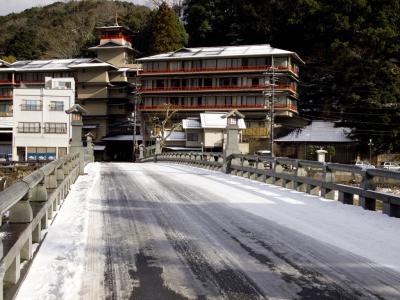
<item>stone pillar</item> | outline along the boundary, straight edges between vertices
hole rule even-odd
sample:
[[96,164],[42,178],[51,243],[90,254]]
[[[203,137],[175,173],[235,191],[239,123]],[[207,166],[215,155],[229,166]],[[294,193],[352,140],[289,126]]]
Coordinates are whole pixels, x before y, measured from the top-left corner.
[[320,149],[316,151],[316,152],[318,156],[318,161],[321,162],[325,162],[325,157],[328,152],[326,150]]
[[94,162],[94,151],[93,140],[93,136],[91,132],[90,132],[85,135],[86,137],[86,152],[88,157],[90,161],[90,162]]
[[224,160],[223,164],[222,171],[226,173],[230,173],[231,155],[234,154],[240,154],[239,145],[239,120],[244,118],[244,115],[240,113],[236,110],[234,110],[221,117],[227,119],[226,134],[226,139],[225,146],[223,152],[223,156]]
[[161,140],[158,136],[156,139],[155,150],[155,155],[160,155],[161,153]]
[[139,159],[144,159],[144,146],[142,143],[140,146],[139,144],[139,148],[140,154]]
[[80,175],[84,174],[84,151],[82,141],[82,130],[83,124],[82,119],[82,115],[87,114],[87,111],[79,105],[75,103],[70,109],[66,110],[66,114],[71,114],[71,119],[72,135],[70,145],[70,153],[79,153],[79,173]]

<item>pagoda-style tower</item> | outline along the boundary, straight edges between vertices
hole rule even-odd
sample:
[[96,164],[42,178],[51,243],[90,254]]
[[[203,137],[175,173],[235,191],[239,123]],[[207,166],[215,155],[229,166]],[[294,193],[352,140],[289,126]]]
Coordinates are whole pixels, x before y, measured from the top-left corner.
[[100,36],[100,42],[97,46],[89,48],[89,50],[96,52],[98,58],[103,61],[107,62],[114,65],[118,67],[123,67],[130,64],[133,64],[134,60],[134,55],[135,51],[132,47],[132,37],[134,33],[128,27],[120,26],[117,22],[114,26],[110,26],[98,27],[96,29]]

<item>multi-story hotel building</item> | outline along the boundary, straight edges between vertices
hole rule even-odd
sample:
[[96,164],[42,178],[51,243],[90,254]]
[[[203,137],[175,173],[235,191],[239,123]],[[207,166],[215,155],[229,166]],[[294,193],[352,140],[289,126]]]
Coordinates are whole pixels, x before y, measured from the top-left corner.
[[[142,104],[140,108],[143,120],[149,119],[147,115],[158,114],[162,115],[166,103],[178,111],[176,118],[181,119],[188,117],[199,117],[200,112],[211,111],[228,111],[232,109],[237,109],[244,113],[247,128],[243,133],[244,137],[253,140],[253,151],[267,146],[268,130],[266,118],[270,108],[271,98],[274,99],[275,123],[284,124],[297,115],[297,103],[298,99],[297,86],[299,78],[299,65],[304,63],[296,53],[274,48],[269,45],[253,45],[251,46],[237,46],[194,48],[183,48],[176,51],[138,59],[142,66],[140,73],[142,85],[140,89]],[[150,128],[143,127],[144,138],[148,141]]]
[[99,27],[100,41],[99,45],[88,49],[95,53],[98,58],[57,59],[26,61],[20,61],[10,64],[0,60],[0,117],[10,117],[13,113],[13,88],[24,87],[44,87],[45,77],[60,78],[71,77],[75,79],[76,85],[76,103],[80,104],[88,111],[88,115],[84,116],[84,133],[92,132],[96,144],[95,149],[97,153],[104,151],[103,158],[129,159],[132,150],[132,127],[127,121],[133,109],[133,103],[137,76],[138,65],[134,64],[134,50],[131,43],[132,32],[124,27],[116,25],[105,27]]
[[68,153],[69,143],[71,136],[70,115],[66,114],[65,110],[69,109],[75,102],[75,82],[73,78],[57,78],[59,79],[46,78],[45,88],[15,88],[13,92],[13,160],[17,161],[36,160],[54,160],[66,155]]

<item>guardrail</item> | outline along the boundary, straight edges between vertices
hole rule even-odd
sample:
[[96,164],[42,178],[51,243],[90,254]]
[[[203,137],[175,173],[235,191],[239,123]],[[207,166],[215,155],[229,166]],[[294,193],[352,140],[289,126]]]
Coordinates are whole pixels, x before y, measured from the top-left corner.
[[[383,213],[393,217],[400,217],[400,196],[376,190],[377,184],[390,180],[400,180],[400,172],[391,171],[382,169],[367,168],[351,165],[292,159],[288,158],[251,155],[230,155],[226,161],[224,171],[227,173],[269,183],[334,200],[338,200],[344,204],[359,205],[367,210],[377,210],[377,202],[380,202]],[[169,161],[186,164],[191,164],[212,169],[222,170],[224,162],[222,153],[172,152],[141,160],[144,162],[149,161]],[[335,179],[344,173],[350,174],[354,180],[353,184],[344,184]]]
[[25,261],[29,261],[32,257],[32,245],[35,243],[40,243],[42,239],[42,231],[48,228],[48,223],[53,217],[55,212],[58,210],[69,191],[71,186],[80,174],[80,166],[81,162],[79,153],[72,153],[60,159],[47,164],[24,178],[16,182],[0,193],[0,212],[1,216],[0,239],[0,299],[6,298],[7,299],[12,298],[17,286],[21,281],[21,271],[26,271],[23,267]]

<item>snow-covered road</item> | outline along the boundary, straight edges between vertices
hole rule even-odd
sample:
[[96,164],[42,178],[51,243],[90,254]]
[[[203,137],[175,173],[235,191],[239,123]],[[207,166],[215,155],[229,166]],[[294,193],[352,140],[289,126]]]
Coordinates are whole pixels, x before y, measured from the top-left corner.
[[[101,163],[100,174],[91,185],[95,187],[87,203],[87,225],[82,235],[86,237],[85,260],[75,259],[76,268],[82,268],[80,295],[82,299],[265,299],[400,299],[400,220],[374,212],[286,189],[212,171],[186,166],[163,163],[128,164],[122,163]],[[68,293],[57,292],[58,298],[69,298]],[[66,279],[62,286],[68,286],[68,280],[73,284],[73,279]]]

